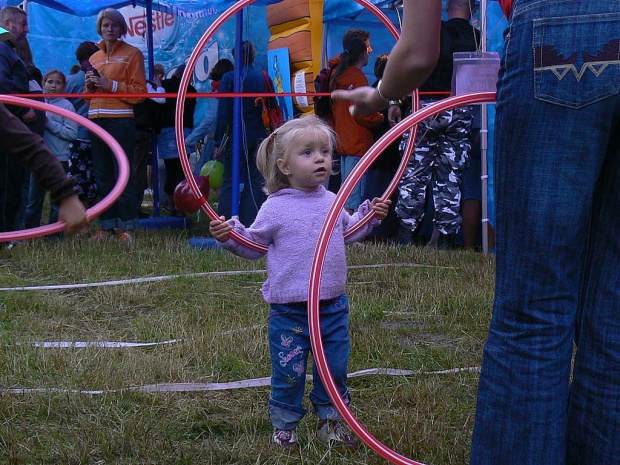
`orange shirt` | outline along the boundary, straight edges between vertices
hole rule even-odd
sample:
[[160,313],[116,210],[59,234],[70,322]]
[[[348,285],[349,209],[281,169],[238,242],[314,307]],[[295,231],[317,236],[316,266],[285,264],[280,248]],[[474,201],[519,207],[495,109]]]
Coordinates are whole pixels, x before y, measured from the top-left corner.
[[[94,94],[86,86],[84,90],[85,99],[89,100],[89,118],[114,118],[133,117],[133,105],[141,102],[145,99],[137,98],[123,98],[122,93],[146,93],[146,87],[144,57],[140,50],[122,41],[118,40],[109,56],[105,50],[105,41],[102,40],[98,45],[101,50],[92,55],[89,60],[95,69],[103,76],[109,80],[108,89],[97,88]],[[96,93],[120,93],[119,98],[97,98]]]
[[[352,101],[334,101],[332,107],[334,129],[338,136],[339,141],[337,150],[339,154],[348,155],[363,156],[374,142],[374,138],[372,130],[383,122],[383,115],[379,112],[355,118],[350,114],[349,107],[352,103]],[[339,89],[350,89],[369,85],[367,80],[361,69],[352,65],[339,76],[335,78],[334,90]]]

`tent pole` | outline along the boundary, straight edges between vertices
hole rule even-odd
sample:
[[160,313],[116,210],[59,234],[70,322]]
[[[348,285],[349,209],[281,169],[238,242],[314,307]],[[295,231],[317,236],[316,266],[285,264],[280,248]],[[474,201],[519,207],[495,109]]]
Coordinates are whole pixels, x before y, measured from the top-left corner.
[[[157,150],[157,137],[155,129],[151,128],[151,135],[152,168],[153,200],[153,217],[159,217],[160,213],[159,190],[158,161]],[[147,0],[145,5],[146,9],[147,35],[147,49],[148,71],[148,79],[152,80],[154,76],[154,52],[153,41],[152,0]]]
[[[487,104],[481,104],[481,132],[480,130],[481,154],[482,208],[482,242],[483,254],[488,254],[489,250],[489,246],[488,229],[489,225],[488,210],[488,167],[487,163],[488,141],[488,121]],[[481,34],[481,50],[483,53],[487,51],[487,0],[480,0]]]
[[[232,152],[232,175],[231,212],[233,217],[238,218],[239,214],[239,203],[240,193],[239,189],[240,171],[240,158],[242,150],[241,142],[242,138],[241,130],[242,110],[242,99],[239,97],[234,97],[233,104]],[[243,10],[240,10],[236,15],[235,50],[234,89],[234,93],[240,93],[242,89],[241,75],[243,63],[243,55],[242,51],[243,39]],[[244,186],[245,190],[251,186]]]

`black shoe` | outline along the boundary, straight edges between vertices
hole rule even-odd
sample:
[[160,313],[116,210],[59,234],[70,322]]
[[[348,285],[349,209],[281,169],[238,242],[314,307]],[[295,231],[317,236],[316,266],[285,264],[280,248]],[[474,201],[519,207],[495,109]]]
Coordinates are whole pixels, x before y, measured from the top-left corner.
[[413,238],[413,231],[401,224],[399,227],[397,235],[394,242],[398,245],[412,245],[414,241]]
[[454,242],[455,234],[440,234],[437,243],[437,249],[440,250],[452,250],[454,245]]

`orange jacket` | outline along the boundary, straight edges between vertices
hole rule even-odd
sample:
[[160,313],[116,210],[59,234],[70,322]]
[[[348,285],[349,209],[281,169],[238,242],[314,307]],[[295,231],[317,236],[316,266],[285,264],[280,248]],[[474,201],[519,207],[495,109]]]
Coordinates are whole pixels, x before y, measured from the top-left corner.
[[[371,129],[376,127],[383,122],[383,116],[380,112],[355,118],[350,114],[349,107],[352,103],[351,101],[334,101],[332,107],[334,129],[338,136],[339,142],[337,150],[339,154],[346,155],[363,156],[367,150],[371,147],[374,142],[374,137]],[[370,85],[360,67],[351,66],[339,76],[335,78],[333,89],[350,89]]]
[[108,93],[146,93],[146,87],[144,57],[140,50],[122,41],[118,40],[109,56],[106,51],[105,41],[102,40],[98,45],[101,50],[92,55],[89,61],[98,72],[109,80],[108,90],[97,88],[94,93],[85,86],[84,91],[85,99],[90,100],[88,117],[92,119],[97,118],[118,118],[133,117],[133,105],[140,103],[145,99],[139,98],[104,98],[88,97],[87,94]]

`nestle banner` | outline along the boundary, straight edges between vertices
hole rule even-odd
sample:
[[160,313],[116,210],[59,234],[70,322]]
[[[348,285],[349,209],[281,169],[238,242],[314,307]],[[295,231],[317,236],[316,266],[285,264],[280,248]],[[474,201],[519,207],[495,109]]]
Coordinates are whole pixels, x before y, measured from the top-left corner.
[[[96,32],[96,16],[83,17],[72,15],[29,2],[27,8],[30,30],[28,37],[33,53],[36,66],[44,73],[50,69],[59,69],[67,74],[76,62],[74,51],[81,42],[89,40],[98,43],[101,39]],[[153,11],[153,36],[154,62],[163,64],[169,77],[175,68],[186,62],[202,35],[221,13],[216,7],[210,7],[196,12],[188,12],[176,9],[174,14],[157,11]],[[213,65],[221,58],[228,58],[234,61],[232,55],[235,39],[235,18],[225,23],[202,51],[194,72],[194,85],[199,92],[207,92],[211,90],[208,74]],[[267,69],[267,45],[269,34],[266,18],[266,6],[252,6],[244,9],[244,39],[250,40],[255,44],[257,52],[256,63],[259,68]],[[148,77],[147,40],[148,25],[145,8],[128,6],[119,9],[128,24],[128,33],[124,39],[128,43],[138,48],[144,53]],[[198,122],[204,112],[204,102],[199,101],[195,116]]]

